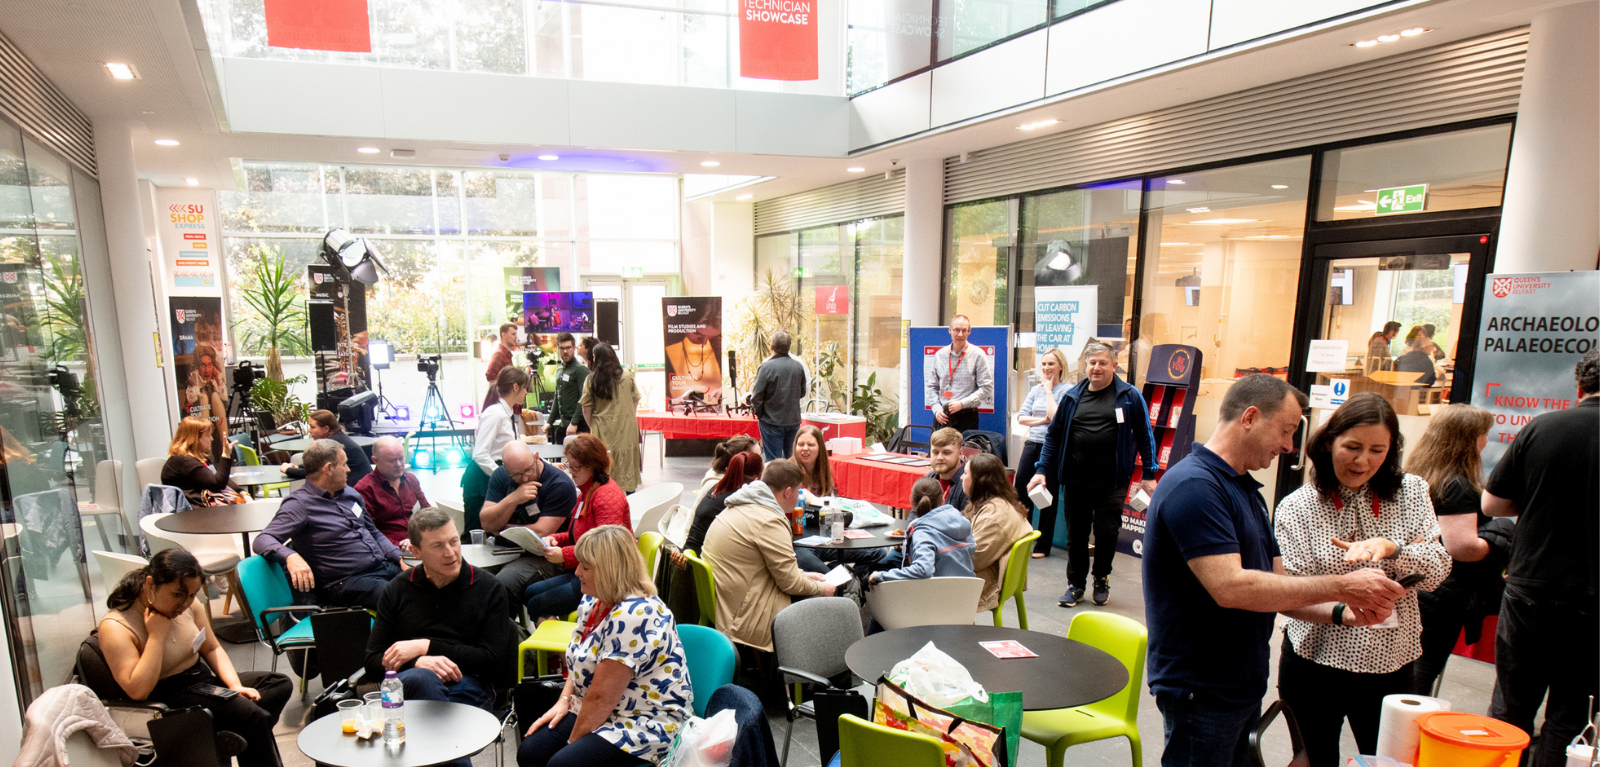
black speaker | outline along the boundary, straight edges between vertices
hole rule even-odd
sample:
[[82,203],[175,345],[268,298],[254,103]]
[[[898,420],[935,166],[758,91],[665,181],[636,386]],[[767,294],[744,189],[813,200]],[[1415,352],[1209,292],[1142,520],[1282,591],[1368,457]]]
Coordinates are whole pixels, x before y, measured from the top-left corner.
[[611,346],[615,349],[620,348],[619,301],[600,299],[595,301],[595,336],[601,341]]
[[727,349],[727,368],[730,378],[730,383],[733,389],[737,389],[737,377],[736,354],[734,349]]

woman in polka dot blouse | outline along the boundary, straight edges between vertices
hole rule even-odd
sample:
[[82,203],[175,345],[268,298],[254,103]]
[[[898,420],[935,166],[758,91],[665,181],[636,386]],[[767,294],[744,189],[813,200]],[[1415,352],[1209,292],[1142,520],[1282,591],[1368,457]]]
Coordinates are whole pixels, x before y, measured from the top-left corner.
[[[1312,480],[1281,501],[1273,520],[1285,571],[1292,575],[1337,575],[1368,567],[1382,568],[1390,578],[1427,592],[1436,588],[1450,572],[1451,558],[1440,541],[1440,530],[1425,480],[1400,471],[1403,440],[1394,408],[1378,394],[1354,394],[1307,443],[1306,456],[1313,465]],[[1289,611],[1278,675],[1279,695],[1296,714],[1312,767],[1333,767],[1342,763],[1339,752],[1341,729],[1348,718],[1361,754],[1375,753],[1382,697],[1413,692],[1409,664],[1421,655],[1421,624],[1417,596],[1407,592],[1386,615],[1332,602]]]

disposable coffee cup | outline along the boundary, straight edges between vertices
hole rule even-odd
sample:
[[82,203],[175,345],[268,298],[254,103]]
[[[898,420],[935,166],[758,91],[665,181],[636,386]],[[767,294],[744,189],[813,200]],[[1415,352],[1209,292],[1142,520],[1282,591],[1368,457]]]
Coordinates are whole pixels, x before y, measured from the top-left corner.
[[475,529],[470,531],[470,540],[473,545],[483,545],[485,538],[485,531],[481,529]]
[[1053,502],[1053,496],[1044,484],[1040,484],[1028,492],[1029,497],[1036,507],[1041,508],[1049,508]]

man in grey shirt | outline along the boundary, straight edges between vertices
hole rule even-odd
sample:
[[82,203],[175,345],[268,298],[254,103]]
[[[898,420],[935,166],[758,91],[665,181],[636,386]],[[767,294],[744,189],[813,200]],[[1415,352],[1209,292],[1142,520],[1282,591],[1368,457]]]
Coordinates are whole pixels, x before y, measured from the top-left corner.
[[791,336],[787,331],[779,331],[773,336],[771,344],[772,356],[761,364],[751,391],[751,405],[759,425],[764,461],[791,457],[795,437],[801,422],[800,404],[806,394],[806,372],[802,364],[790,356]]
[[966,342],[972,330],[970,321],[965,315],[957,315],[950,323],[951,344],[938,350],[925,369],[925,400],[932,408],[937,425],[951,427],[962,433],[978,428],[979,405],[993,395],[993,374],[983,350],[972,347]]

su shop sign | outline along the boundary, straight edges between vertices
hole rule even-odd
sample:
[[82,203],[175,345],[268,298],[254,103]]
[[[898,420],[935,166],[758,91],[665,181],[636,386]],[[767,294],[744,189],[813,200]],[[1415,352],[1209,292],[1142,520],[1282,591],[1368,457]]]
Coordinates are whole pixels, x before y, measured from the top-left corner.
[[818,78],[818,40],[816,12],[816,0],[740,0],[740,75],[747,78],[792,81],[814,80]]
[[847,314],[849,310],[849,291],[847,286],[831,286],[827,287],[817,287],[815,297],[815,314],[820,315],[832,315]]

